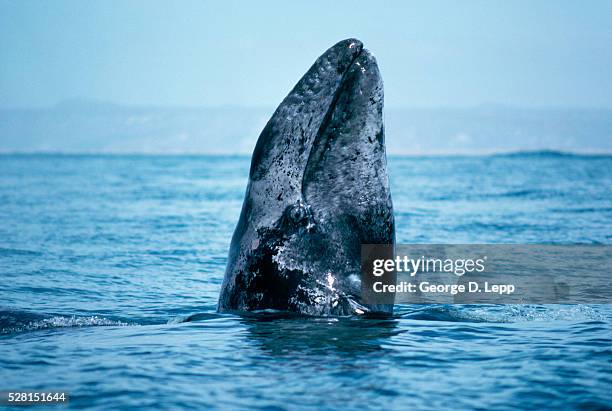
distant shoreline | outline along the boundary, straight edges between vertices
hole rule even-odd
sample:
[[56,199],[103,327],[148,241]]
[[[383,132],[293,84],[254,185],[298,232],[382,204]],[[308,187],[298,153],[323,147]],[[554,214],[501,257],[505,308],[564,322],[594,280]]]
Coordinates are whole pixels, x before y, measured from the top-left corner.
[[[8,110],[0,108],[0,153],[56,153],[210,155],[250,155],[261,132],[274,110],[270,108],[212,107],[175,108],[126,106],[86,101],[70,101],[44,109]],[[485,155],[550,150],[566,153],[607,155],[612,152],[612,109],[526,108],[490,104],[468,108],[410,109],[386,108],[384,114],[386,147],[388,155],[432,156]]]

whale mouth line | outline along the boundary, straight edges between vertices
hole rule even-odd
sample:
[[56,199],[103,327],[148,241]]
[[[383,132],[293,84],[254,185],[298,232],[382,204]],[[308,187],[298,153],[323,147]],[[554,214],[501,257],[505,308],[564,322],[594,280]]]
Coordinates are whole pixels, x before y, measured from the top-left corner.
[[[351,60],[342,74],[338,87],[334,92],[334,96],[328,107],[326,114],[322,120],[316,135],[318,136],[325,128],[329,122],[338,102],[340,96],[343,90],[343,86],[345,83],[347,76],[351,69],[357,62],[357,61],[364,51],[368,51],[363,47],[363,44],[360,44],[358,52]],[[356,43],[352,43],[351,46],[355,44]]]
[[[359,47],[359,51],[352,57],[351,62],[347,66],[343,73],[338,86],[334,93],[334,95],[328,107],[325,115],[321,121],[314,138],[310,143],[307,160],[304,166],[304,170],[307,170],[312,160],[312,150],[317,144],[320,136],[326,129],[331,121],[334,112],[340,97],[343,91],[347,76],[351,69],[357,62],[360,57],[366,49],[363,44],[351,43],[350,47],[355,46]],[[304,188],[305,186],[306,173],[303,172],[301,182],[301,190],[302,198],[305,198]]]

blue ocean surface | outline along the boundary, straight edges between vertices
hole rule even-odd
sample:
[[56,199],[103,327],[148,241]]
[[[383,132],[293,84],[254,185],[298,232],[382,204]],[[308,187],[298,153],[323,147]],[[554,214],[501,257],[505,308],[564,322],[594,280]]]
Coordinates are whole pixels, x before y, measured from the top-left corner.
[[[231,236],[239,215],[247,180],[250,158],[209,156],[15,155],[0,155],[0,390],[68,390],[71,408],[134,410],[153,407],[163,409],[399,409],[603,409],[612,407],[612,310],[609,305],[501,305],[497,306],[399,305],[391,318],[306,318],[273,313],[247,316],[215,313]],[[469,157],[388,157],[398,243],[612,243],[612,157],[543,152]]]

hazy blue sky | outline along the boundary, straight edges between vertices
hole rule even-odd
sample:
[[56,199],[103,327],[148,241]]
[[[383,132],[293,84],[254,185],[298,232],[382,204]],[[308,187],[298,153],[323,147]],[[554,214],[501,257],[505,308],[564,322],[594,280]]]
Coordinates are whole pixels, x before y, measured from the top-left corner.
[[0,0],[0,107],[51,105],[66,98],[85,97],[129,104],[168,105],[227,105],[276,106],[318,55],[341,38],[359,37],[378,58],[385,84],[387,106],[470,106],[489,102],[525,106],[612,106],[612,1],[564,1],[444,2],[280,1],[46,1]]

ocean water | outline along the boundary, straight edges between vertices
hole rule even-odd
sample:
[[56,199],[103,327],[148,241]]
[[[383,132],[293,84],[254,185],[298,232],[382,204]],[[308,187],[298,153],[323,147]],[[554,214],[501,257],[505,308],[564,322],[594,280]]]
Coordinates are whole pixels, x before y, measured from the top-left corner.
[[[69,390],[71,408],[135,410],[153,407],[164,409],[461,409],[603,409],[612,407],[612,310],[609,305],[491,306],[398,306],[391,318],[303,318],[280,314],[241,316],[216,313],[216,304],[226,262],[228,246],[241,207],[249,165],[248,157],[173,156],[1,155],[0,160],[0,390]],[[612,157],[567,155],[545,152],[477,157],[390,157],[388,161],[399,243],[612,243]]]

